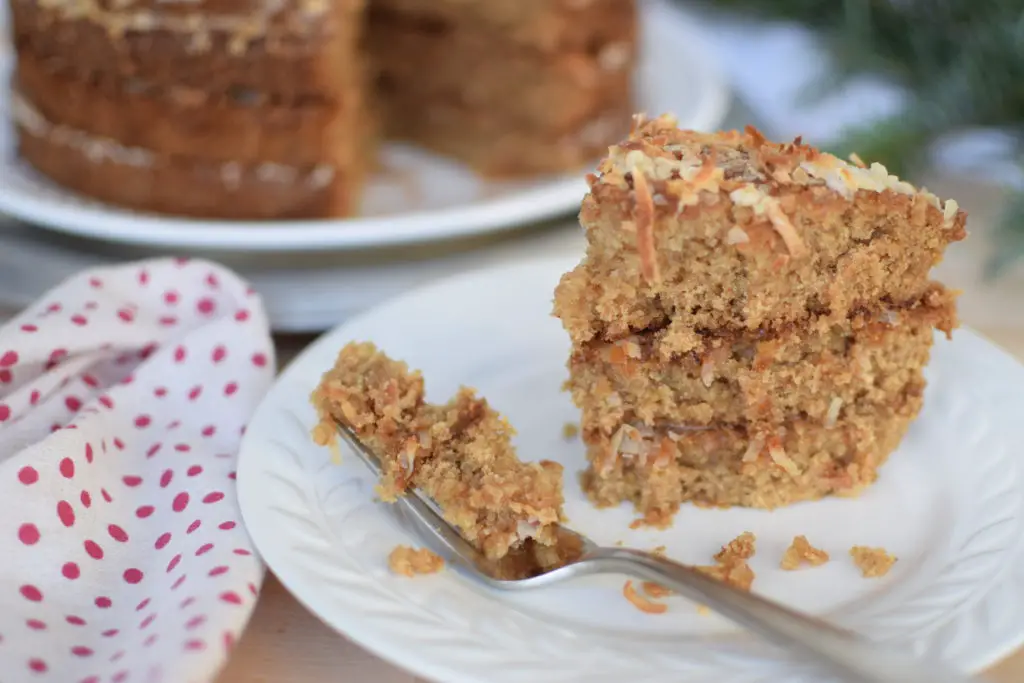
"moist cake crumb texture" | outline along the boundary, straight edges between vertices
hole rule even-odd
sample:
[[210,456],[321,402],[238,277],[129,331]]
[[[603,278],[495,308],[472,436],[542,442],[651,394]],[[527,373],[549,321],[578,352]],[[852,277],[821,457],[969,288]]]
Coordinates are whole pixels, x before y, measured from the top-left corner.
[[887,575],[898,559],[883,548],[875,548],[863,546],[853,546],[849,552],[854,564],[861,570],[864,578],[878,578]]
[[394,548],[389,555],[388,560],[389,569],[395,574],[410,578],[419,575],[433,574],[441,571],[445,564],[443,558],[426,548],[417,549],[407,546],[401,545]]
[[801,142],[775,143],[753,129],[708,134],[678,129],[672,117],[636,117],[630,135],[614,146],[592,175],[579,217],[588,241],[584,259],[557,284],[553,309],[572,341],[566,386],[581,412],[580,428],[589,464],[580,482],[598,507],[631,502],[641,516],[636,525],[667,527],[681,504],[773,508],[831,495],[852,496],[871,485],[921,409],[925,387],[924,371],[938,330],[949,336],[957,325],[956,295],[928,277],[949,244],[964,239],[966,215],[953,200],[943,200],[892,175],[882,165],[841,160]]
[[811,545],[806,536],[797,535],[786,550],[781,560],[780,565],[783,570],[792,571],[807,565],[814,567],[822,565],[828,562],[830,558],[827,552]]
[[463,388],[446,404],[427,403],[422,375],[400,361],[392,360],[370,343],[350,343],[339,352],[334,367],[325,372],[311,399],[321,419],[313,438],[325,446],[334,440],[334,422],[345,424],[373,451],[382,466],[382,477],[376,489],[382,500],[393,501],[414,487],[435,501],[445,518],[491,560],[503,559],[511,550],[555,545],[563,500],[561,465],[548,461],[521,463],[511,443],[512,426],[469,388]]

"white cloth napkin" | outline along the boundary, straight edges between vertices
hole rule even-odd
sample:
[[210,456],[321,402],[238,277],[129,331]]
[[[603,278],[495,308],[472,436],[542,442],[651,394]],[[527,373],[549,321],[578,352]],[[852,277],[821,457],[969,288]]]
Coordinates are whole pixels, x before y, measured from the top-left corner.
[[0,681],[53,681],[61,683],[197,683],[213,679],[253,608],[263,571],[239,517],[234,482],[237,450],[246,422],[272,381],[274,361],[268,324],[260,299],[231,272],[208,262],[166,259],[95,270],[70,279],[0,329]]

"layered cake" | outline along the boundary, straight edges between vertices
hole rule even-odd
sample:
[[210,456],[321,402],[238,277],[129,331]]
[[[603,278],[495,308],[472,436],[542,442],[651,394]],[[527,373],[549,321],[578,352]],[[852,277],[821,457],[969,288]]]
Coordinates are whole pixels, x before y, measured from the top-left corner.
[[510,441],[514,432],[507,421],[466,387],[447,403],[439,406],[425,401],[422,374],[410,370],[404,362],[390,359],[370,343],[351,343],[341,350],[334,366],[326,372],[311,399],[322,420],[314,435],[322,445],[333,441],[337,422],[347,425],[376,456],[384,473],[376,490],[384,501],[393,501],[414,487],[435,501],[445,518],[489,559],[496,560],[517,553],[544,556],[529,547],[535,545],[552,547],[556,545],[563,498],[561,465],[548,461],[520,462]]
[[585,165],[628,129],[633,64],[636,54],[635,0],[285,0],[277,4],[244,0],[196,0],[188,3],[159,0],[10,0],[17,62],[12,79],[13,110],[20,154],[45,176],[82,194],[136,210],[233,219],[309,218],[356,214],[363,185],[373,169],[380,137],[404,139],[452,157],[487,175],[504,176],[562,171]]
[[952,200],[945,202],[890,175],[883,166],[846,162],[801,143],[773,144],[754,129],[711,135],[679,130],[668,116],[649,121],[638,119],[628,139],[612,147],[594,175],[580,215],[589,242],[584,260],[558,284],[554,309],[573,341],[567,386],[582,413],[581,429],[591,462],[583,483],[594,501],[605,506],[631,500],[651,523],[667,522],[681,503],[774,507],[830,494],[850,494],[870,484],[919,411],[925,384],[923,374],[936,329],[949,333],[956,325],[955,296],[927,276],[949,243],[965,238],[965,215]]

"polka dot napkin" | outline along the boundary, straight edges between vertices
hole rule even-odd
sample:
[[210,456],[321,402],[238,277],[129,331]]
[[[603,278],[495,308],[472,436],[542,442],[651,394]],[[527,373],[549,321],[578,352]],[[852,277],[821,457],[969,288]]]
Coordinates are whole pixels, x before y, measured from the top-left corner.
[[237,449],[246,422],[271,383],[274,364],[267,320],[259,299],[236,276],[219,266],[199,261],[160,260],[88,272],[66,282],[0,329],[0,680],[72,683],[197,683],[213,680],[252,609],[263,571],[240,521],[234,482]]

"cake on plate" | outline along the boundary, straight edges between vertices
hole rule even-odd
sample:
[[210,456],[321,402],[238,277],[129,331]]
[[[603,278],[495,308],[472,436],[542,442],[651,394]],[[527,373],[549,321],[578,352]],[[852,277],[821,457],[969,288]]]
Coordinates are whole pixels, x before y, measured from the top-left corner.
[[591,499],[604,506],[631,500],[651,524],[667,523],[681,503],[775,507],[831,494],[852,494],[870,484],[921,408],[926,365],[936,328],[949,334],[956,324],[955,295],[927,277],[949,243],[965,238],[965,215],[953,200],[944,201],[889,174],[883,166],[849,163],[801,143],[771,143],[755,130],[709,134],[680,130],[669,116],[648,121],[639,116],[629,137],[613,147],[592,176],[580,216],[588,242],[585,259],[557,285],[554,310],[573,341],[567,386],[582,413],[581,428],[590,464],[582,479]]
[[45,176],[84,195],[135,210],[226,219],[275,219],[350,216],[358,211],[362,187],[374,169],[379,140],[400,138],[451,157],[488,176],[504,177],[573,170],[588,164],[628,129],[637,26],[635,0],[286,0],[274,3],[251,0],[10,0],[17,63],[12,77],[12,107],[20,155]]

